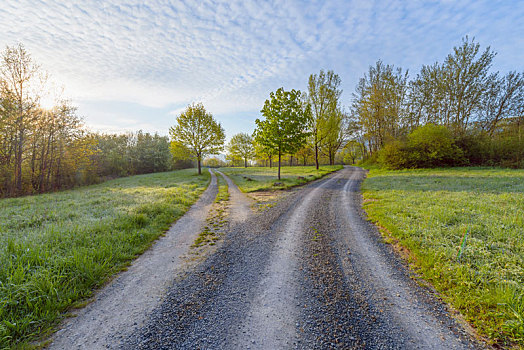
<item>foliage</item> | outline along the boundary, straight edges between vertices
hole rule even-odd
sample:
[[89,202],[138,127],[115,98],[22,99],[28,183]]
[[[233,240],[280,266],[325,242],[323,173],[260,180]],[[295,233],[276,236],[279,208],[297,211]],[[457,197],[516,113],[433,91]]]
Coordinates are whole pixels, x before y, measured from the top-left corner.
[[[384,228],[412,253],[412,263],[418,267],[421,274],[436,287],[438,291],[474,325],[481,334],[489,336],[492,340],[508,346],[513,342],[524,345],[523,323],[524,315],[524,242],[521,238],[524,233],[524,171],[492,168],[453,168],[448,169],[389,171],[372,169],[362,187],[365,202],[364,207],[370,218]],[[459,261],[457,257],[465,230],[469,230],[466,246]]]
[[281,156],[284,154],[293,154],[301,148],[305,143],[308,136],[307,127],[310,120],[310,110],[309,106],[303,107],[300,99],[301,95],[300,91],[293,90],[289,91],[280,88],[275,92],[271,92],[270,97],[265,103],[261,112],[266,120],[255,119],[257,127],[254,133],[256,142],[271,150],[275,151],[279,157],[278,177],[280,180]]
[[313,180],[320,178],[334,171],[340,170],[343,167],[339,165],[331,166],[322,166],[317,170],[315,166],[302,166],[282,167],[282,174],[280,184],[275,185],[274,170],[270,168],[266,167],[234,168],[222,168],[219,170],[232,178],[232,179],[243,192],[253,192],[265,190],[286,189],[295,186],[301,185]]
[[208,167],[215,168],[222,167],[226,165],[226,163],[222,160],[217,157],[210,157],[212,158],[207,158],[203,161],[203,165]]
[[234,158],[239,158],[244,160],[244,166],[247,167],[248,165],[248,160],[254,156],[254,142],[252,136],[246,133],[238,133],[233,136],[230,141],[227,147],[228,153]]
[[[503,75],[490,71],[496,53],[488,47],[482,51],[477,42],[466,37],[442,62],[423,66],[415,78],[409,81],[407,73],[378,61],[360,81],[354,95],[352,115],[356,123],[355,137],[364,147],[364,155],[371,156],[393,140],[401,141],[418,128],[427,124],[442,125],[449,129],[453,137],[471,164],[510,164],[520,166],[522,157],[519,152],[511,152],[511,160],[507,158],[508,144],[518,145],[522,138],[519,130],[524,112],[524,74],[513,71]],[[398,143],[381,152],[395,156],[399,155]],[[482,156],[475,151],[482,151]]]
[[94,158],[95,162],[98,167],[98,175],[105,178],[109,178],[158,172],[168,171],[173,169],[172,156],[170,152],[170,145],[168,137],[155,134],[144,133],[142,130],[135,133],[119,134],[94,134],[97,152]]
[[387,168],[391,169],[414,168],[430,168],[442,166],[460,165],[465,162],[462,150],[456,146],[450,131],[445,127],[428,124],[413,131],[408,137],[407,142],[395,141],[389,143],[380,150],[379,155],[379,162]]
[[344,131],[343,118],[345,115],[341,112],[340,99],[342,92],[340,88],[341,80],[339,76],[330,70],[326,72],[322,69],[319,74],[311,74],[308,83],[308,89],[307,102],[311,107],[311,118],[310,129],[312,146],[315,153],[315,163],[318,170],[319,164],[319,152],[322,147],[329,156],[330,162],[333,166],[334,156],[344,141]]
[[207,112],[202,103],[189,105],[177,118],[175,126],[170,128],[170,133],[173,144],[172,150],[175,156],[180,156],[179,152],[180,148],[190,154],[197,159],[198,173],[201,174],[201,162],[206,155],[215,154],[223,150],[223,145],[225,141],[225,133],[220,123],[215,120],[211,114]]
[[374,66],[370,66],[368,72],[359,82],[354,96],[353,109],[353,113],[356,117],[356,125],[361,131],[371,153],[376,152],[386,144],[387,140],[401,136],[401,122],[403,118],[404,106],[406,98],[407,80],[408,77],[407,72],[403,72],[401,68],[396,68],[391,65],[385,65],[380,59]]
[[0,200],[0,227],[4,233],[0,238],[0,349],[33,339],[43,334],[60,319],[68,308],[91,295],[93,289],[100,286],[144,250],[196,201],[208,183],[209,173],[197,177],[193,169],[174,172],[129,177],[77,189],[55,193]]

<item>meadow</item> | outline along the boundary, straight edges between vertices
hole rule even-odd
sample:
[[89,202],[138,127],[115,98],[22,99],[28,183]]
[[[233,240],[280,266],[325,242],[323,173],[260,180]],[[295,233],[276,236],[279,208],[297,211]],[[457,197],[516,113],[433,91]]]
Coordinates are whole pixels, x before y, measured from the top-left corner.
[[202,176],[196,175],[196,169],[143,175],[118,179],[95,185],[54,193],[0,200],[0,348],[25,347],[28,342],[46,335],[71,307],[81,306],[91,296],[94,289],[103,285],[112,276],[123,269],[138,255],[143,252],[178,218],[193,204],[205,189],[209,181],[209,172],[205,171]]
[[247,193],[265,190],[272,190],[285,189],[304,184],[308,182],[322,177],[334,171],[341,169],[342,165],[335,165],[333,166],[321,166],[318,171],[314,166],[285,166],[281,168],[281,179],[277,180],[277,167],[250,167],[246,168],[242,167],[237,167],[220,168],[219,170],[229,176],[242,191]]
[[364,207],[370,219],[380,225],[389,241],[394,241],[409,249],[411,262],[417,271],[440,292],[443,298],[461,312],[469,322],[475,326],[479,333],[488,337],[494,342],[507,346],[524,346],[524,170],[485,168],[450,168],[394,171],[371,169],[363,185]]

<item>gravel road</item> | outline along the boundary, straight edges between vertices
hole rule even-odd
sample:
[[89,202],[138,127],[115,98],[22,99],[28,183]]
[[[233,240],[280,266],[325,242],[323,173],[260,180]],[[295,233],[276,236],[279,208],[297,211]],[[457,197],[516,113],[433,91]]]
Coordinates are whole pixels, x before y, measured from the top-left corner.
[[[449,314],[445,306],[427,289],[418,285],[390,246],[384,243],[375,227],[367,221],[361,210],[360,184],[366,173],[358,168],[348,167],[332,175],[296,190],[273,206],[258,213],[243,212],[230,226],[221,246],[202,263],[171,286],[163,300],[140,326],[135,328],[118,346],[122,349],[334,349],[472,349],[481,348]],[[230,192],[237,188],[229,181]]]
[[201,197],[153,246],[137,259],[133,263],[126,271],[120,274],[106,286],[95,294],[93,301],[84,308],[76,312],[77,316],[69,319],[51,339],[50,349],[101,349],[114,348],[134,330],[142,326],[148,319],[147,315],[158,306],[178,275],[184,271],[188,264],[184,260],[184,256],[202,229],[218,191],[216,177],[211,171],[211,181],[208,187]]

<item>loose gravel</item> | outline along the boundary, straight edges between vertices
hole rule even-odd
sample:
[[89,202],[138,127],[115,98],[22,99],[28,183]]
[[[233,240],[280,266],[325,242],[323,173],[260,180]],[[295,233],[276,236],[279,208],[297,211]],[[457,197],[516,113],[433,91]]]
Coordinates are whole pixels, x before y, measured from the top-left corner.
[[432,292],[414,282],[412,274],[389,245],[385,244],[376,228],[366,220],[361,208],[360,183],[365,174],[361,169],[350,167],[301,188],[262,212],[248,215],[244,221],[232,224],[220,247],[193,271],[172,285],[162,304],[153,311],[145,325],[137,329],[120,344],[120,349],[275,349],[286,348],[309,349],[355,348],[376,349],[471,349],[480,347],[449,314],[446,308]]

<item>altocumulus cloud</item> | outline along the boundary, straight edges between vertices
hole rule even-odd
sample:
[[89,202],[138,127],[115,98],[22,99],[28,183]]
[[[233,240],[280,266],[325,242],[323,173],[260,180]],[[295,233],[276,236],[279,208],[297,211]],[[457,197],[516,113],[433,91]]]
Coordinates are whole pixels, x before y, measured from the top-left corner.
[[99,0],[87,1],[3,0],[0,9],[0,45],[23,42],[33,55],[65,88],[93,128],[114,131],[140,128],[165,134],[176,113],[193,101],[201,101],[219,118],[229,132],[251,131],[255,118],[269,92],[281,86],[288,88],[305,88],[308,75],[322,68],[334,70],[342,76],[345,103],[349,104],[354,85],[369,65],[378,59],[417,71],[421,64],[441,60],[464,35],[475,36],[482,45],[491,45],[498,51],[497,70],[523,69],[524,35],[524,6],[522,1],[344,1],[209,1],[129,1]]

